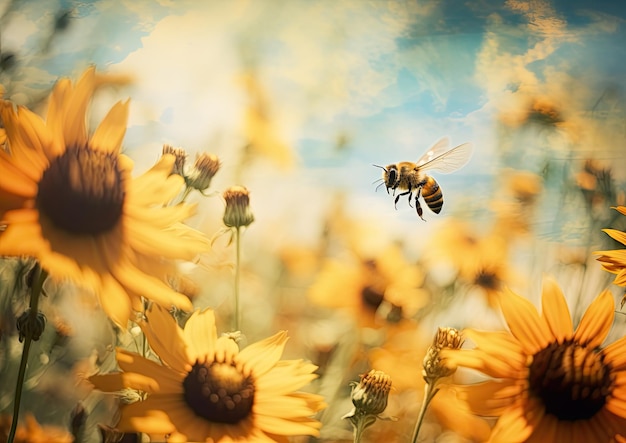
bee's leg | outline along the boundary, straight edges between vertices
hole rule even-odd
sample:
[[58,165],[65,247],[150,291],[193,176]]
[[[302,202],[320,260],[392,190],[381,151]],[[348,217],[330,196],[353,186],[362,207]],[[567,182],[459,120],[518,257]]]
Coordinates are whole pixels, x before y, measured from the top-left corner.
[[[394,206],[397,210],[397,204],[400,198],[403,196],[411,193],[411,191],[407,191],[402,193],[401,193],[397,195],[394,201]],[[409,197],[410,199],[410,196]]]
[[412,191],[410,187],[409,188],[408,190],[397,195],[394,202],[394,206],[397,210],[397,203],[402,196],[407,195],[408,195],[409,203],[410,206],[410,202]]
[[418,215],[422,220],[426,221],[423,217],[423,210],[420,204],[419,200],[418,200],[421,194],[421,187],[419,187],[417,192],[415,196],[415,198],[416,210]]

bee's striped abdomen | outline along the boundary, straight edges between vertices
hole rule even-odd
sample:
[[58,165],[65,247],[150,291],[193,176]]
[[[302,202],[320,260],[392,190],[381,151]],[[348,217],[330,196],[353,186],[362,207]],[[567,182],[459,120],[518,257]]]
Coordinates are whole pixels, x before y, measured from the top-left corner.
[[422,196],[425,202],[428,206],[434,213],[439,214],[442,208],[444,200],[443,199],[443,194],[439,185],[433,177],[427,176],[426,181],[422,188]]

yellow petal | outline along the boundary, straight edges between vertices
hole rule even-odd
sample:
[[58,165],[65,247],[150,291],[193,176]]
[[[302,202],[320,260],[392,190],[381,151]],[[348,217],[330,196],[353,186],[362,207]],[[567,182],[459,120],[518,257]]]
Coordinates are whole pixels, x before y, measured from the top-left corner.
[[142,432],[156,434],[168,434],[175,431],[176,427],[172,424],[167,413],[157,401],[150,397],[146,400],[126,405],[120,407],[121,414],[121,418],[116,427],[123,432],[131,433],[134,432]]
[[[494,427],[489,442],[492,443],[519,443],[523,442],[530,437],[534,428],[534,424],[529,418],[527,412],[524,407],[521,405],[512,407],[501,416]],[[540,422],[536,418],[534,422]]]
[[250,345],[243,349],[238,355],[237,360],[239,362],[256,377],[260,377],[272,368],[280,359],[284,350],[285,345],[288,339],[287,331],[281,331],[273,336]]
[[477,348],[496,358],[498,358],[504,362],[514,370],[521,370],[526,364],[526,355],[519,341],[508,332],[492,332],[480,331],[469,328],[462,331],[465,336],[476,344]]
[[573,334],[573,327],[570,313],[564,296],[560,288],[554,279],[550,278],[546,278],[543,283],[542,298],[542,315],[556,340],[561,343],[566,339],[571,338]]
[[171,316],[167,310],[158,305],[152,305],[146,313],[147,321],[141,322],[139,324],[153,350],[168,366],[180,373],[187,373],[187,367],[191,362],[188,356],[183,332],[176,323],[175,319]]
[[602,352],[605,356],[605,360],[607,364],[610,364],[612,368],[616,371],[626,371],[626,336],[624,336],[619,339],[605,347]]
[[50,131],[53,137],[52,149],[54,154],[59,155],[65,151],[65,141],[62,130],[64,117],[64,108],[67,104],[71,95],[73,89],[70,79],[63,78],[57,81],[49,98],[47,115],[46,116],[46,124]]
[[615,229],[603,229],[602,231],[609,235],[610,237],[619,242],[625,245],[626,245],[626,233]]
[[470,408],[475,414],[483,416],[500,416],[518,400],[525,387],[519,380],[507,380],[489,381],[471,385],[459,386],[454,386],[454,391],[456,391],[458,398],[466,402]]
[[554,339],[545,322],[540,317],[535,307],[531,302],[509,290],[500,297],[501,307],[508,325],[513,335],[517,338],[524,349],[527,355],[533,355],[537,352],[545,347],[548,343]]
[[235,357],[239,353],[239,349],[235,341],[230,338],[226,336],[221,336],[216,340],[215,351],[215,361],[222,362],[230,362],[234,361]]
[[[0,255],[17,256],[21,255],[35,257],[40,257],[42,252],[47,248],[47,242],[42,238],[40,226],[36,223],[27,222],[25,223],[10,223],[7,227],[5,231],[0,234]],[[4,218],[10,217],[13,211],[10,211],[4,214]]]
[[183,381],[184,375],[174,371],[170,368],[159,364],[151,360],[149,360],[137,354],[118,348],[116,354],[116,358],[121,369],[126,372],[132,372],[146,375],[150,377],[154,383],[149,390],[145,389],[140,389],[150,393],[183,393]]
[[303,396],[276,396],[266,399],[259,399],[255,397],[253,410],[255,414],[260,413],[266,415],[279,417],[287,419],[305,417],[311,416],[319,410],[316,405],[320,402],[323,404],[323,400],[319,400],[322,397],[311,394],[308,394],[311,398]]
[[121,149],[126,130],[128,116],[129,100],[125,102],[119,102],[114,105],[102,121],[92,136],[89,144],[93,149],[113,153],[119,153]]
[[255,419],[256,425],[265,432],[268,433],[280,435],[302,435],[319,436],[319,430],[321,426],[321,423],[314,419],[302,417],[298,419],[283,419],[285,418],[256,414]]
[[104,392],[113,392],[120,391],[126,388],[130,388],[151,393],[152,392],[158,391],[158,386],[154,379],[145,375],[136,373],[114,373],[112,374],[97,375],[89,378],[89,381],[98,389]]
[[35,197],[38,190],[38,185],[36,180],[32,174],[28,173],[20,168],[12,161],[10,156],[0,149],[0,194],[5,192],[24,197]]
[[102,275],[101,278],[102,283],[101,290],[96,292],[101,305],[107,316],[121,328],[125,330],[127,327],[131,312],[130,300],[127,293],[119,283],[110,275]]
[[300,360],[291,361],[281,360],[268,372],[255,380],[255,385],[259,391],[255,394],[259,399],[266,393],[271,396],[288,394],[301,388],[319,376],[313,372],[318,368],[314,365]]
[[584,314],[574,334],[574,339],[580,344],[585,345],[591,348],[599,347],[605,340],[613,323],[615,304],[611,293],[607,288],[593,301]]
[[445,349],[441,351],[441,356],[445,358],[446,364],[451,367],[466,367],[480,371],[489,376],[496,378],[501,378],[522,379],[525,375],[525,371],[518,368],[513,367],[499,357],[487,353],[479,349],[469,350],[447,350]]
[[198,360],[203,361],[214,361],[215,345],[217,338],[217,332],[215,322],[214,311],[207,309],[202,311],[196,310],[187,321],[184,327],[184,339],[188,346],[189,357],[191,362]]
[[68,98],[66,106],[64,108],[65,113],[63,123],[63,133],[66,146],[86,146],[88,141],[88,137],[86,125],[86,113],[88,105],[92,98],[94,90],[94,80],[95,68],[92,66],[87,69],[77,83],[72,93]]

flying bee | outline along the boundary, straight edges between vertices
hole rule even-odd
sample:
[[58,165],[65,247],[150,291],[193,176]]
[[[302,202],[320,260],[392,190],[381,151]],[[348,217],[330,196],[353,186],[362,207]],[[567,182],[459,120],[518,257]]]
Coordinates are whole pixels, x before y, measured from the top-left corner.
[[[381,181],[376,189],[385,184],[388,195],[391,188],[395,197],[394,206],[396,206],[401,196],[407,195],[409,204],[411,206],[411,199],[414,194],[416,212],[423,221],[423,211],[419,201],[420,195],[433,213],[439,214],[443,205],[443,193],[437,181],[431,176],[426,174],[427,171],[434,171],[446,174],[453,172],[463,167],[471,157],[473,148],[471,143],[465,143],[450,149],[448,137],[444,137],[439,140],[415,163],[406,161],[392,164],[385,167],[378,165],[373,165],[383,170],[382,178],[376,181]],[[396,190],[404,191],[396,195]]]

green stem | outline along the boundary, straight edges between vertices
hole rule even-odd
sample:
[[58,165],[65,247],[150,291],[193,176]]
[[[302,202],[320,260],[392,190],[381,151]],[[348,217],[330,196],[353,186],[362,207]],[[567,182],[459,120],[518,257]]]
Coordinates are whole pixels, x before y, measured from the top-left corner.
[[365,427],[363,426],[355,426],[354,429],[354,443],[360,443]]
[[[31,334],[27,333],[24,338],[24,344],[18,374],[14,399],[14,408],[12,421],[7,443],[13,443],[18,423],[20,406],[22,393],[29,353],[32,338]],[[37,321],[39,297],[42,291],[44,281],[47,277],[47,272],[43,270],[37,265],[35,269],[34,283],[31,289],[31,293],[29,307],[30,309],[28,323],[33,324]]]
[[434,389],[433,385],[437,382],[434,382],[432,385],[428,383],[425,386],[424,393],[424,397],[419,414],[415,429],[413,434],[412,443],[417,443],[419,434],[424,417],[428,406],[431,401],[437,393],[439,389]]
[[186,186],[180,201],[179,204],[184,203],[186,199],[192,190],[193,188],[189,186]]
[[235,273],[234,296],[234,324],[233,331],[240,331],[240,324],[239,319],[240,315],[239,310],[239,304],[240,290],[239,286],[240,282],[240,258],[241,254],[240,227],[236,227],[235,231],[236,239],[236,252]]

